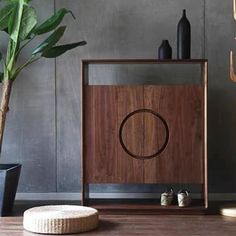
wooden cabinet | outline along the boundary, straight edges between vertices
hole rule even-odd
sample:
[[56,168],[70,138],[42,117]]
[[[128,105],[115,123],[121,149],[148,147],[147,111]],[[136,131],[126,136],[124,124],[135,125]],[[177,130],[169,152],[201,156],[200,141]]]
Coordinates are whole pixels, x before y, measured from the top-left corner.
[[[83,101],[82,112],[82,168],[83,204],[87,204],[86,200],[88,200],[86,188],[89,184],[165,184],[197,184],[202,185],[204,200],[202,207],[207,209],[207,177],[206,110],[207,88],[207,60],[174,61],[140,60],[101,60],[91,61],[87,60],[82,62],[82,97]],[[200,64],[202,68],[202,83],[193,85],[89,85],[87,81],[86,72],[88,64],[102,64],[124,63],[147,64],[163,63],[176,64],[180,63],[191,64]]]

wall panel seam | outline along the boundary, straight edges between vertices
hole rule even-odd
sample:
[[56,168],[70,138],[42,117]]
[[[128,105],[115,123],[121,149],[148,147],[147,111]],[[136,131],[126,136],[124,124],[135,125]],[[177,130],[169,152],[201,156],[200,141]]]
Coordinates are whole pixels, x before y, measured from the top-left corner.
[[[54,113],[55,125],[55,163],[56,169],[55,167],[56,180],[55,178],[56,184],[56,192],[58,192],[58,160],[57,149],[58,145],[57,144],[58,140],[57,135],[58,135],[57,128],[57,110],[57,61],[55,57],[54,62],[54,80],[55,96],[54,101],[55,109]],[[56,0],[54,0],[54,14],[56,11]]]

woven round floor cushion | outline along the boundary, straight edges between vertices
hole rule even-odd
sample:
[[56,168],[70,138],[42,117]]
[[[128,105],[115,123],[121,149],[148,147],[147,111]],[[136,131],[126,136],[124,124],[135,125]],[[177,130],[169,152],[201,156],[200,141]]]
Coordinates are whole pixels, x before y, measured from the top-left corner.
[[24,213],[23,225],[26,230],[36,233],[45,234],[70,234],[84,232],[94,229],[98,226],[98,210],[88,207],[68,205],[52,205],[50,206],[46,206],[36,207],[26,210]]
[[230,206],[226,207],[221,208],[220,212],[222,214],[220,215],[232,217],[236,217],[236,207],[235,206],[233,207],[234,206],[231,207]]

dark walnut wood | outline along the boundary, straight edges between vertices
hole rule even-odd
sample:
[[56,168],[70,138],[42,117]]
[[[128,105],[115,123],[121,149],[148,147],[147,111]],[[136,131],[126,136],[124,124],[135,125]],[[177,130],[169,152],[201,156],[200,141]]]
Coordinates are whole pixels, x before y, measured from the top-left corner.
[[117,111],[117,106],[115,105],[117,102],[117,94],[115,93],[116,87],[110,86],[86,86],[86,101],[85,118],[86,116],[85,125],[85,133],[86,131],[85,140],[85,156],[86,154],[85,163],[85,179],[87,183],[111,182],[120,182],[120,174],[116,170],[118,162],[117,148],[118,142],[117,138],[118,134]]
[[205,63],[208,61],[205,59],[188,59],[184,60],[170,59],[165,60],[149,59],[90,59],[81,60],[83,64],[198,64],[200,65]]
[[[144,160],[151,159],[160,155],[165,149],[168,143],[169,139],[169,129],[167,124],[164,118],[158,113],[150,109],[144,109],[139,109],[132,112],[127,115],[122,121],[119,128],[119,141],[124,151],[132,157],[140,160]],[[143,151],[138,153],[136,151],[130,144],[129,139],[130,131],[134,130],[136,138],[139,137],[141,147]],[[161,141],[155,142],[154,141],[152,149],[151,143],[151,139],[157,137],[157,130],[159,134],[161,132],[164,134],[160,138]],[[149,149],[146,154],[145,149]],[[127,132],[128,134],[128,138],[126,136]],[[137,120],[140,122],[134,122]],[[128,139],[127,141],[124,139]]]
[[[144,95],[145,107],[160,113],[166,120],[169,127],[170,135],[168,146],[160,157],[145,161],[144,166],[145,164],[144,183],[194,183],[199,184],[203,183],[203,118],[203,92],[201,86],[192,86],[182,85],[180,86],[144,86]],[[156,138],[151,140],[151,142],[156,142],[163,137],[162,129],[156,128],[160,131]]]
[[[118,111],[117,116],[118,128],[125,117],[132,109],[132,111],[143,108],[142,90],[142,86],[132,87],[134,86],[118,86],[117,89],[117,105]],[[120,174],[121,183],[138,183],[142,182],[143,178],[143,161],[138,160],[133,158],[125,152],[120,143],[117,135],[117,152],[119,161],[118,166],[118,170]],[[131,121],[131,125],[125,129],[124,136],[124,142],[129,144],[129,149],[136,150],[137,154],[142,154],[142,134],[140,129],[136,130],[134,129],[138,124],[142,124],[142,117],[133,117],[135,118]]]
[[[82,60],[82,70],[81,74],[82,82],[81,96],[82,100],[81,116],[82,120],[81,138],[82,172],[82,205],[90,205],[89,190],[89,184],[106,184],[110,183],[119,184],[133,183],[170,184],[198,184],[202,186],[202,199],[201,203],[184,210],[177,207],[162,208],[157,204],[143,205],[142,203],[129,207],[125,204],[102,205],[96,206],[104,211],[124,212],[136,209],[141,212],[164,212],[171,214],[181,213],[185,214],[201,212],[208,207],[207,162],[207,88],[208,66],[207,60],[203,59],[183,60],[167,60],[139,59],[118,60]],[[145,85],[127,86],[103,85],[97,86],[89,84],[89,64],[195,64],[201,66],[201,83],[197,85]],[[166,136],[168,129],[168,143],[164,150],[153,158],[147,158],[161,148]],[[131,112],[144,109],[154,112],[153,113],[143,112],[135,113]],[[152,115],[157,113],[164,119],[164,123]]]
[[[177,85],[179,86],[86,86],[86,92],[85,125],[86,129],[85,140],[85,147],[86,179],[87,183],[192,183],[203,184],[203,147],[203,96],[201,86]],[[168,125],[170,137],[166,149],[158,156],[151,159],[143,160],[138,160],[129,155],[122,147],[119,141],[118,135],[119,127],[125,117],[130,113],[136,110],[146,108],[158,113],[164,118]],[[156,152],[164,142],[166,134],[165,128],[162,122],[149,113],[142,112],[133,116],[125,123],[122,135],[125,145],[131,152],[141,156],[150,155]]]
[[112,204],[106,203],[102,204],[94,203],[94,204],[89,202],[89,206],[94,208],[98,210],[100,215],[112,214],[125,215],[129,215],[134,214],[132,215],[141,214],[154,215],[177,214],[182,215],[180,214],[189,215],[203,215],[208,213],[203,205],[204,204],[198,205],[192,205],[189,207],[184,208],[180,208],[176,205],[166,206],[168,207],[162,206],[161,207],[158,203],[154,204],[129,204],[131,203]]

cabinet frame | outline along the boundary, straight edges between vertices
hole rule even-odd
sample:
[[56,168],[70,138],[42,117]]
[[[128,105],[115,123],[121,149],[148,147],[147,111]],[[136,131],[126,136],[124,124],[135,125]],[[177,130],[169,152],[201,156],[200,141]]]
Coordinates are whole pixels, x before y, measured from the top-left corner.
[[[208,61],[205,59],[177,60],[165,60],[143,59],[103,59],[93,60],[95,59],[87,60],[81,60],[81,129],[81,190],[82,196],[81,201],[82,205],[93,206],[100,210],[104,212],[115,211],[120,211],[120,213],[124,213],[127,211],[131,212],[150,213],[167,213],[188,214],[205,213],[205,211],[208,207],[208,191],[207,160],[207,96],[208,74]],[[155,204],[149,204],[151,205],[143,204],[139,204],[135,205],[131,204],[102,204],[98,205],[90,203],[89,192],[89,183],[86,183],[85,160],[85,143],[84,141],[86,129],[85,130],[84,120],[86,119],[85,114],[86,101],[85,96],[85,86],[87,86],[89,82],[88,67],[93,64],[109,65],[114,64],[180,64],[184,64],[191,65],[195,64],[201,66],[201,85],[203,93],[203,137],[203,185],[202,183],[203,204],[201,205],[191,207],[182,209],[174,206],[164,208]]]

